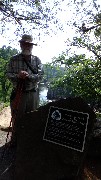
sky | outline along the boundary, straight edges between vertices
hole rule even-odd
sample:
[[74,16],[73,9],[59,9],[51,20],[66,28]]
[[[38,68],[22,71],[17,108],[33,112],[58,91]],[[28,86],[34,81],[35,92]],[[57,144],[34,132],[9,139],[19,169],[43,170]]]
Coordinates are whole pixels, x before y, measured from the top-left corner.
[[[41,59],[42,63],[51,62],[53,57],[55,56],[58,57],[59,55],[60,54],[68,48],[66,41],[68,38],[70,42],[71,41],[74,39],[72,38],[78,35],[78,34],[79,33],[75,34],[75,28],[73,28],[73,23],[75,20],[78,24],[80,26],[87,18],[85,15],[84,7],[85,9],[86,7],[89,11],[91,7],[92,8],[90,3],[86,3],[83,7],[82,6],[78,13],[77,9],[77,5],[74,5],[69,2],[73,1],[75,0],[65,0],[67,1],[60,0],[58,4],[55,7],[54,4],[54,0],[48,1],[50,0],[47,0],[47,2],[51,8],[52,9],[51,16],[52,14],[52,13],[56,13],[56,19],[60,22],[55,24],[54,25],[53,20],[50,22],[49,23],[49,28],[44,29],[40,29],[40,27],[37,31],[33,28],[33,26],[31,31],[28,31],[28,24],[24,24],[27,28],[28,33],[33,35],[34,40],[38,45],[33,47],[33,54],[38,56]],[[6,31],[1,35],[0,36],[0,47],[4,46],[2,45],[10,46],[19,50],[20,50],[19,42],[18,42],[21,38],[21,34],[17,36],[16,35],[15,33],[17,26],[18,25],[14,24],[13,25],[10,23],[6,25]],[[84,49],[78,50],[77,48],[76,52],[84,53]],[[97,0],[100,4],[101,6],[101,1],[99,0]],[[40,37],[38,36],[40,33]],[[72,46],[72,50],[74,50],[73,48]],[[80,0],[78,0],[79,3]],[[18,8],[18,6],[15,7]],[[2,23],[2,22],[0,23],[1,25]],[[60,29],[58,28],[61,27]]]

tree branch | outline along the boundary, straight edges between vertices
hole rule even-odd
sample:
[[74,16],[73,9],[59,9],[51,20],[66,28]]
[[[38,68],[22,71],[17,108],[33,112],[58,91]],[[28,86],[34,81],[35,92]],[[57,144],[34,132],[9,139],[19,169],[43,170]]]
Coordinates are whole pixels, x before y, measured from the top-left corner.
[[101,26],[101,24],[96,24],[98,25],[87,28],[84,22],[82,25],[83,26],[79,28],[81,32],[82,30],[84,34],[85,33],[100,26]]
[[84,45],[92,52],[93,52],[94,55],[100,60],[101,60],[101,56],[97,54],[97,52],[91,48],[91,47],[86,44]]

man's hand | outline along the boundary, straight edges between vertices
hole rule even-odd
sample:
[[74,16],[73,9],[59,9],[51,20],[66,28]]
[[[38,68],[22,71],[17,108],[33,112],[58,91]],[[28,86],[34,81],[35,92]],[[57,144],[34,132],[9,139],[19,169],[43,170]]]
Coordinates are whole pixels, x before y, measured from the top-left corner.
[[18,78],[25,79],[29,76],[28,72],[24,71],[20,71],[18,75]]

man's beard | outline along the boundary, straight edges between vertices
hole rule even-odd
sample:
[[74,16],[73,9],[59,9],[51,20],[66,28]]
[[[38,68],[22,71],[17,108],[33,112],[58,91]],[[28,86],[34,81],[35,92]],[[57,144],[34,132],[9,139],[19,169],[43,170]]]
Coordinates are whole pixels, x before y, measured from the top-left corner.
[[31,55],[32,53],[32,49],[22,49],[22,54],[25,55]]

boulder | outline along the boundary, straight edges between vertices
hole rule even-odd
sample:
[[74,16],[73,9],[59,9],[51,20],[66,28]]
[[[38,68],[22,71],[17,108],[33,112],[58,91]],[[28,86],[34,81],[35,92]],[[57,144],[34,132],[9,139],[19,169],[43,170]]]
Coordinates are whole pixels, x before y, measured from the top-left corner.
[[[76,98],[71,98],[61,99],[54,102],[49,103],[44,106],[42,106],[33,112],[27,113],[22,117],[21,117],[17,123],[17,146],[15,168],[15,175],[14,179],[17,180],[33,180],[31,179],[38,180],[42,179],[47,180],[60,180],[75,179],[79,178],[82,172],[84,162],[89,146],[92,136],[93,127],[96,119],[95,113],[93,111],[83,99],[79,97],[74,97]],[[66,132],[67,124],[71,122],[79,126],[81,121],[81,132],[86,133],[82,137],[80,141],[81,144],[79,145],[75,138],[80,132],[78,131],[75,136],[73,136],[74,144],[71,141],[71,134],[68,134],[69,130]],[[57,110],[62,113],[62,117],[64,117],[64,112],[67,116],[68,113],[72,115],[71,118],[75,119],[75,123],[71,121],[65,116],[64,121],[60,116],[56,117],[55,121],[53,121],[56,114],[53,114],[54,110],[58,112]],[[62,132],[65,137],[61,135],[60,134],[61,129],[65,129]],[[77,116],[82,116],[82,119],[73,118]],[[71,133],[76,131],[71,129]],[[83,124],[82,121],[86,121]],[[53,132],[51,131],[53,127]]]

